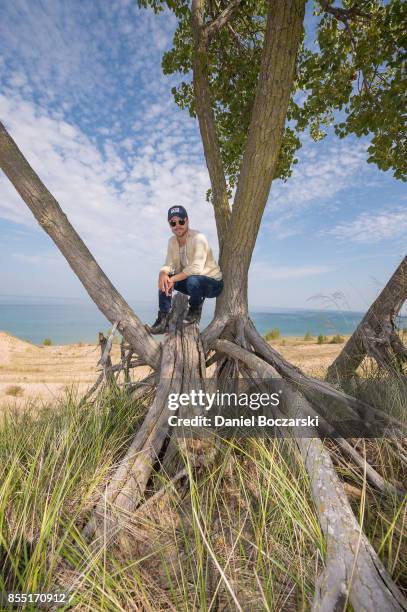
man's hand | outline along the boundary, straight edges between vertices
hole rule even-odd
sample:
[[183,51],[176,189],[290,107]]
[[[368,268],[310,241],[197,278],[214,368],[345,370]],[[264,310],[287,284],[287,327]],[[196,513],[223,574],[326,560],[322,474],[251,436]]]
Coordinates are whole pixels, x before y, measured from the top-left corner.
[[163,291],[168,297],[171,293],[173,288],[173,284],[174,284],[171,278],[165,271],[159,273],[158,286],[160,290],[161,291]]

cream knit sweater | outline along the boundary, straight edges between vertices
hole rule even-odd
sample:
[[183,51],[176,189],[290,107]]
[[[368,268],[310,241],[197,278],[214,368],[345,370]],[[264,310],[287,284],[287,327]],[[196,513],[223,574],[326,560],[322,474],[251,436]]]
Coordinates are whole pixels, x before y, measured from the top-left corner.
[[167,254],[164,266],[160,270],[168,273],[178,273],[182,272],[188,276],[195,275],[201,275],[210,277],[218,280],[222,280],[222,274],[220,268],[215,260],[207,239],[202,233],[196,230],[189,229],[187,234],[186,247],[187,265],[182,268],[180,257],[180,248],[176,236],[171,236],[168,242]]

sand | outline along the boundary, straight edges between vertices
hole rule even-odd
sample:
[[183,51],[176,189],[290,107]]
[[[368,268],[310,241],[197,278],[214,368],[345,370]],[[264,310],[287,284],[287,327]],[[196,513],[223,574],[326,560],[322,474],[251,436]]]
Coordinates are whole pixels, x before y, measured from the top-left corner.
[[[63,396],[67,389],[72,389],[81,396],[91,386],[98,376],[97,363],[100,357],[99,345],[79,343],[66,345],[41,346],[30,343],[0,330],[0,406],[12,404],[22,405],[29,401],[52,402]],[[315,338],[309,341],[298,338],[287,337],[276,340],[272,343],[286,358],[309,374],[323,376],[327,368],[342,348],[344,344],[328,344],[318,345]],[[112,350],[112,359],[115,364],[119,359],[120,350],[119,345],[114,344]],[[137,379],[147,374],[147,368],[139,368],[137,372]]]

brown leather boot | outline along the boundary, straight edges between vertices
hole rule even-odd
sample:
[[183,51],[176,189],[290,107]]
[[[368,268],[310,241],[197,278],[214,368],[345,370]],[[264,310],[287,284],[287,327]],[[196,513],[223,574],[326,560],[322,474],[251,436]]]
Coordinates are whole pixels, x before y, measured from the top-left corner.
[[184,324],[190,324],[197,323],[199,324],[201,318],[202,310],[202,303],[201,305],[190,307],[192,306],[189,306],[188,311],[183,321]]
[[163,334],[168,332],[169,324],[170,313],[165,313],[158,310],[158,315],[156,320],[152,326],[146,326],[151,334]]

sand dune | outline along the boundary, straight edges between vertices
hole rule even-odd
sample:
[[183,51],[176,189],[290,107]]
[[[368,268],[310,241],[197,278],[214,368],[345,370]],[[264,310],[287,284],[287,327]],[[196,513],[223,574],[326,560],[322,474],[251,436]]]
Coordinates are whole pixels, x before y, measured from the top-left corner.
[[[95,381],[98,374],[97,363],[100,357],[99,345],[78,343],[67,345],[39,346],[20,339],[0,330],[0,405],[13,404],[23,405],[27,400],[54,401],[68,389],[74,387],[81,395]],[[308,373],[321,376],[344,345],[330,344],[319,345],[314,341],[306,341],[302,339],[289,337],[277,340],[272,343],[285,357]],[[120,347],[115,344],[112,350],[112,362],[119,361]],[[138,373],[140,377],[145,371],[145,367],[143,371]]]
[[[0,332],[0,403],[23,403],[28,399],[36,399],[49,401],[60,396],[67,387],[73,386],[82,394],[95,380],[98,374],[97,369],[97,363],[100,357],[100,350],[97,345],[85,344],[76,344],[56,346],[38,346],[15,337],[5,332]],[[112,352],[113,360],[119,360],[119,347],[114,344]]]

